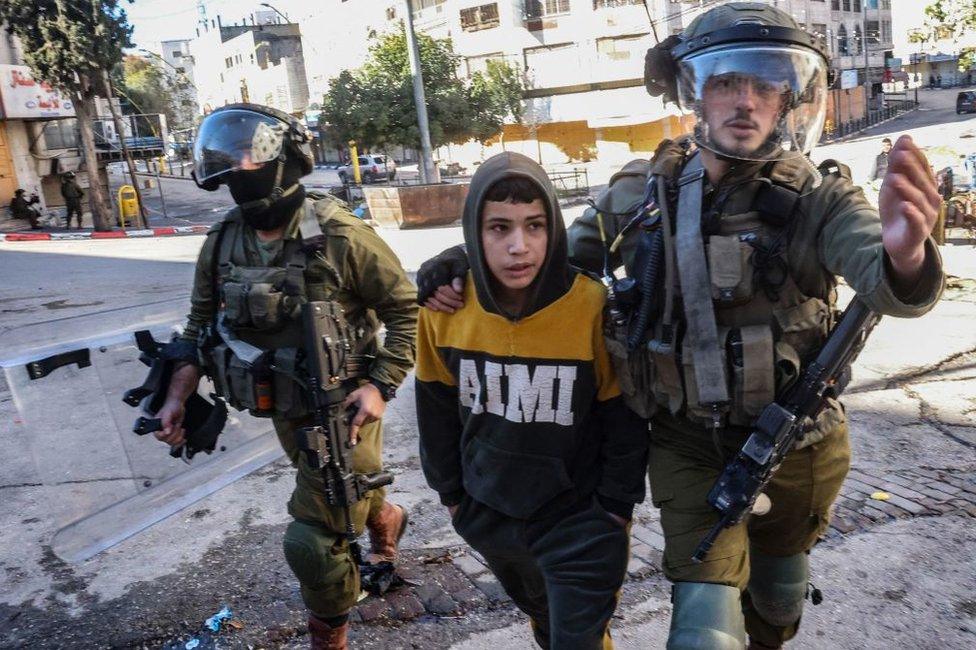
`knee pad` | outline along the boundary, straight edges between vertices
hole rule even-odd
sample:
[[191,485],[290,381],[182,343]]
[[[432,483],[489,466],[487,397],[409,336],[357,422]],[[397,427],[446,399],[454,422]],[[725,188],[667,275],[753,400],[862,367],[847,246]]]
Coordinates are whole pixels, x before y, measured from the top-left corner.
[[316,525],[293,520],[286,529],[283,542],[285,559],[300,583],[303,600],[310,611],[320,618],[326,619],[347,613],[355,603],[358,593],[358,571],[342,536]]
[[742,650],[745,646],[746,638],[740,600],[740,592],[737,588],[719,584],[680,582],[674,584],[672,590],[673,609],[667,650]]
[[747,587],[753,607],[763,620],[774,626],[787,627],[796,623],[801,617],[809,579],[809,556],[805,553],[782,557],[771,556],[756,552],[753,548],[750,553],[750,579]]

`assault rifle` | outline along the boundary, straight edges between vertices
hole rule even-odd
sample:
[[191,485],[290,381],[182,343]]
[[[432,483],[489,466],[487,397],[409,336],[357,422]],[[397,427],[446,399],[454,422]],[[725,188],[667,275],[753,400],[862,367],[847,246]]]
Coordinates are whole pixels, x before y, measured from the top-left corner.
[[313,425],[298,429],[295,434],[298,448],[305,453],[311,466],[320,470],[324,481],[327,504],[343,508],[345,521],[345,534],[357,564],[362,564],[361,552],[358,545],[350,510],[350,506],[366,497],[366,492],[393,483],[393,476],[386,471],[368,475],[354,473],[351,466],[349,432],[350,428],[346,413],[342,405],[346,397],[359,386],[359,380],[364,377],[371,357],[354,353],[355,338],[353,331],[346,321],[342,310],[336,303],[316,301],[303,304],[302,313],[307,394],[313,409]]
[[703,562],[720,532],[742,521],[765,489],[787,454],[804,434],[804,424],[807,418],[815,420],[826,405],[828,397],[838,398],[851,379],[851,365],[862,350],[868,336],[881,318],[855,297],[843,314],[814,361],[809,364],[797,382],[789,389],[784,397],[766,406],[757,420],[754,431],[733,460],[727,466],[708,494],[707,501],[720,515],[720,519],[698,545],[693,557],[696,562]]

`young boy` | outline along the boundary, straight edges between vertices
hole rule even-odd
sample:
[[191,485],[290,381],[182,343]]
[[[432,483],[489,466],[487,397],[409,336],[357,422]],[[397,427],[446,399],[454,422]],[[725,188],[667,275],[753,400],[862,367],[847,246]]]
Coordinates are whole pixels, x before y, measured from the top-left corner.
[[462,221],[471,267],[465,284],[465,306],[452,314],[420,310],[416,374],[421,459],[426,479],[450,512],[456,531],[482,555],[516,605],[529,616],[536,641],[544,648],[581,650],[612,647],[607,629],[628,562],[628,524],[634,504],[643,500],[648,436],[646,425],[624,406],[602,337],[603,286],[569,267],[564,222],[552,187],[543,169],[525,156],[506,152],[484,162],[472,179]]

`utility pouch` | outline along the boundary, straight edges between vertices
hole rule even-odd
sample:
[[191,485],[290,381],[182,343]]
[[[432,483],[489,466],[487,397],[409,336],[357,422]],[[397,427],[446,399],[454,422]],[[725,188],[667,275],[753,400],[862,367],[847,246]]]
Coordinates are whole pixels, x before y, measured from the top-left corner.
[[653,390],[656,402],[660,405],[665,405],[672,414],[677,414],[684,401],[684,395],[678,361],[676,355],[673,344],[663,342],[659,336],[647,343],[648,362],[653,366]]
[[801,362],[807,360],[818,351],[825,340],[829,331],[831,315],[828,305],[822,300],[818,298],[809,298],[798,304],[790,307],[773,310],[773,314],[780,329],[781,335],[778,340],[791,346],[796,352]]
[[263,413],[258,411],[258,406],[255,383],[255,375],[252,367],[231,353],[228,358],[226,377],[230,392],[227,397],[230,404],[239,410],[249,409],[253,415],[270,417],[271,413]]
[[636,413],[643,418],[650,418],[656,410],[656,405],[652,388],[654,381],[654,367],[650,359],[650,353],[645,346],[640,346],[629,353],[626,344],[611,336],[604,336],[605,344],[615,371],[625,403]]
[[712,298],[722,304],[739,303],[749,301],[753,294],[753,276],[750,260],[753,250],[747,241],[756,236],[753,232],[744,234],[723,236],[715,235],[709,237],[708,260]]
[[223,298],[225,319],[231,327],[251,327],[251,322],[247,300],[250,289],[249,283],[241,282],[223,282],[221,289]]
[[284,418],[293,419],[308,415],[311,411],[305,397],[305,387],[298,382],[298,348],[281,348],[274,351],[273,361],[275,406],[278,414]]
[[729,415],[729,423],[734,425],[751,426],[763,409],[775,399],[774,341],[771,328],[765,324],[732,329],[728,334],[727,352],[731,370],[733,394],[732,405]]
[[[228,346],[224,343],[219,343],[212,348],[208,355],[211,362],[209,365],[212,369],[211,375],[216,393],[230,402],[231,394],[231,386],[228,379],[228,367],[229,359],[232,354]],[[232,406],[237,406],[232,403]]]
[[251,285],[247,295],[247,305],[251,322],[254,328],[264,331],[276,329],[282,324],[281,306],[283,293],[270,283],[256,283]]

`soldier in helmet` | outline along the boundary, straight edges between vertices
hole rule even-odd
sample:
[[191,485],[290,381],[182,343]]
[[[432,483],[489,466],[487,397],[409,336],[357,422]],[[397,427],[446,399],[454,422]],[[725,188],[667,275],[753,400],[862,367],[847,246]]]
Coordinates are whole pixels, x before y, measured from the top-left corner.
[[[252,104],[236,104],[218,108],[204,119],[194,146],[194,179],[202,189],[213,191],[225,183],[237,205],[207,235],[197,263],[189,317],[183,336],[185,362],[174,374],[165,405],[158,413],[164,428],[156,436],[173,446],[183,442],[183,402],[196,388],[203,367],[231,405],[271,418],[282,446],[297,469],[297,484],[287,508],[294,519],[284,537],[285,557],[300,583],[302,596],[310,612],[309,631],[314,648],[337,650],[345,648],[349,612],[360,594],[358,569],[344,535],[345,519],[342,510],[327,503],[322,476],[300,451],[294,438],[295,429],[310,424],[311,408],[288,369],[301,363],[301,304],[307,301],[338,301],[351,327],[360,334],[359,351],[372,358],[362,385],[348,396],[346,405],[356,410],[351,422],[352,470],[367,475],[381,471],[382,414],[413,364],[417,309],[416,294],[397,257],[371,227],[351,214],[344,203],[330,196],[307,194],[300,180],[314,169],[309,132],[302,122],[279,110]],[[372,547],[367,562],[394,561],[407,521],[406,509],[386,502],[382,488],[352,506],[351,513],[356,533],[368,528]],[[272,364],[242,363],[234,352],[234,338],[259,349]],[[272,383],[273,404],[260,404],[252,387],[263,378]],[[382,344],[376,339],[381,323],[387,330]]]
[[84,192],[81,189],[76,180],[74,172],[69,171],[63,175],[60,189],[66,205],[65,224],[66,229],[70,228],[73,214],[76,218],[78,227],[80,230],[82,226],[82,214],[81,201],[84,196]]
[[[930,310],[942,293],[944,280],[939,253],[930,235],[940,207],[936,183],[924,156],[907,135],[898,139],[891,150],[877,209],[868,203],[843,164],[829,160],[816,167],[807,156],[823,130],[828,82],[829,55],[819,38],[802,30],[788,14],[767,4],[735,2],[713,8],[647,53],[645,79],[649,93],[674,102],[697,118],[692,135],[661,143],[652,161],[634,160],[617,173],[591,209],[568,228],[571,262],[605,276],[622,264],[639,286],[632,313],[617,341],[618,374],[634,409],[651,419],[650,488],[665,533],[664,572],[673,583],[673,610],[668,649],[777,648],[796,635],[808,589],[808,552],[829,524],[830,510],[850,465],[847,419],[839,403],[832,401],[780,467],[766,491],[768,510],[722,532],[703,563],[691,559],[696,547],[719,517],[705,499],[724,466],[741,448],[761,410],[798,377],[801,369],[816,355],[836,317],[838,276],[843,277],[874,312],[916,318]],[[418,275],[419,299],[430,308],[451,311],[461,304],[455,277],[468,267],[462,250],[452,249],[425,263]]]

